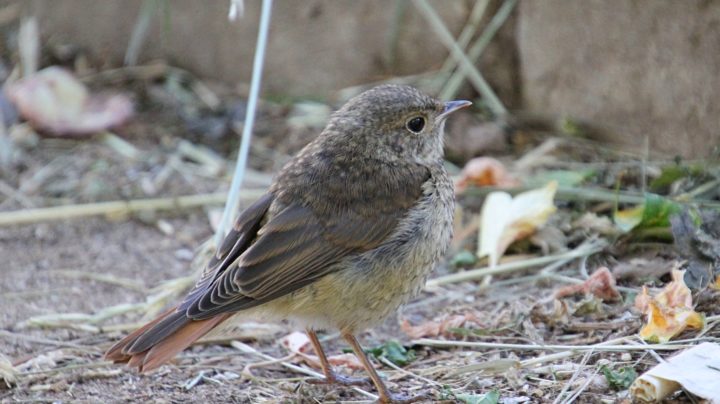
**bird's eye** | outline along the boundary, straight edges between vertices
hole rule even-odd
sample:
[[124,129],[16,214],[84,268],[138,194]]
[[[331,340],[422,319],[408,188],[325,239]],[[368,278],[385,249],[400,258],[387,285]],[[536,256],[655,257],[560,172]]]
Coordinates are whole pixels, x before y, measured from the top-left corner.
[[425,126],[425,118],[421,116],[416,117],[412,118],[411,119],[407,121],[406,126],[408,130],[414,133],[420,133],[423,129]]

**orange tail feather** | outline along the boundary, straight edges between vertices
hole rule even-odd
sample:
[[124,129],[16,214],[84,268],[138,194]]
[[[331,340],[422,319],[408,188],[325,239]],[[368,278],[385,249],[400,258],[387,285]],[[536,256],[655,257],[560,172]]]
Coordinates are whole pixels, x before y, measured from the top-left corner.
[[[173,308],[160,315],[155,319],[127,336],[110,348],[105,355],[106,359],[118,363],[127,362],[129,366],[136,367],[142,372],[147,372],[160,366],[214,328],[233,314],[221,314],[205,320],[179,319],[182,321],[180,326],[168,329],[165,323],[170,320],[177,319],[180,314]],[[133,349],[133,345],[137,346],[139,341],[141,344],[144,340],[151,340],[155,341],[147,348],[141,350]]]

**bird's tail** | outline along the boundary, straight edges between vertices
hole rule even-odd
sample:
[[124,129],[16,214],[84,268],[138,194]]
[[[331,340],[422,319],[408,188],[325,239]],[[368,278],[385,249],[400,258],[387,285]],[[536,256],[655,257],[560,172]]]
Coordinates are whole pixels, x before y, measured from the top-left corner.
[[186,316],[185,311],[173,308],[160,315],[155,319],[127,336],[111,347],[105,354],[105,359],[118,363],[127,362],[129,366],[137,366],[140,372],[145,372],[157,368],[217,326],[232,315],[230,313],[222,314],[203,320],[192,320]]

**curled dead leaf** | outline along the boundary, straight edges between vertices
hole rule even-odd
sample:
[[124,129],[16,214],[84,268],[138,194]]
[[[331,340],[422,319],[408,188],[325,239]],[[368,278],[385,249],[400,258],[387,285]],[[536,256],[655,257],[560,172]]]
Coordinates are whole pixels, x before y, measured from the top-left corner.
[[440,318],[425,322],[416,326],[411,325],[407,319],[402,322],[401,327],[402,331],[411,338],[415,339],[422,338],[431,338],[446,334],[450,329],[455,328],[466,327],[471,323],[476,325],[480,325],[481,321],[475,313],[467,313],[463,314],[447,315]]
[[616,287],[616,281],[609,269],[605,267],[601,267],[594,272],[586,281],[581,284],[564,286],[555,292],[555,298],[561,298],[578,294],[591,294],[604,301],[614,301],[620,299],[620,294]]
[[458,193],[463,192],[467,187],[472,186],[480,187],[485,186],[512,187],[520,185],[519,181],[509,174],[503,163],[496,159],[489,157],[478,157],[468,161],[461,172],[461,176],[456,185],[456,189]]
[[[291,352],[295,354],[303,360],[307,364],[317,369],[322,369],[318,356],[305,353],[312,350],[311,342],[307,334],[303,332],[295,331],[280,339],[280,343]],[[332,355],[328,357],[329,364],[336,366],[345,366],[351,369],[364,369],[362,362],[353,354],[345,354]]]
[[551,214],[557,210],[553,202],[558,185],[556,181],[551,181],[545,187],[521,193],[513,198],[510,194],[503,192],[493,192],[487,195],[482,209],[479,242],[478,257],[489,256],[490,265],[494,267],[505,251],[514,241],[519,240],[534,233],[538,227],[545,224]]
[[49,67],[8,85],[5,90],[8,97],[18,109],[21,115],[37,129],[56,135],[90,135],[124,123],[133,113],[132,103],[127,97],[120,95],[113,95],[105,97],[90,94],[84,84],[68,71],[58,67]]
[[642,292],[636,297],[635,307],[646,316],[646,323],[640,331],[640,336],[647,341],[665,343],[688,328],[703,329],[705,322],[704,316],[693,309],[691,292],[684,281],[684,271],[675,268],[672,272],[673,280],[657,295],[652,298],[649,294],[647,288],[643,287]]

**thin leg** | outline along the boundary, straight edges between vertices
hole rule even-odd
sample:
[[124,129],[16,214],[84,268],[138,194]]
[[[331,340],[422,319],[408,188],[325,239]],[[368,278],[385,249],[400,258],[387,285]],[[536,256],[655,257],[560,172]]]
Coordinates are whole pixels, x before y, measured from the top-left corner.
[[355,378],[339,375],[333,371],[333,370],[321,345],[317,335],[315,331],[307,327],[306,332],[320,361],[325,378],[323,379],[311,379],[310,382],[316,384],[332,384],[334,383],[346,385],[362,385],[369,384],[370,380],[366,378]]
[[429,400],[430,398],[427,394],[423,394],[412,397],[407,397],[389,392],[385,384],[378,374],[357,340],[352,334],[344,333],[343,336],[352,348],[356,356],[360,359],[373,382],[379,394],[379,402],[384,404],[389,403],[398,404],[411,403],[423,400]]

